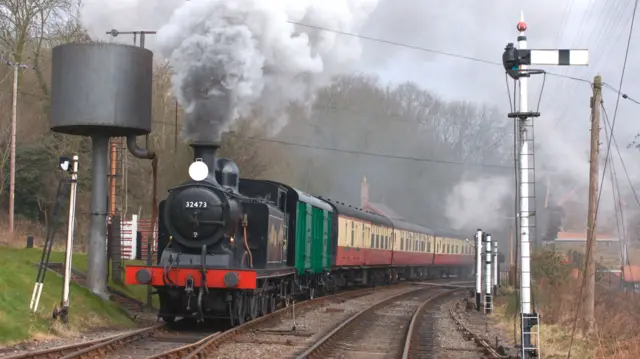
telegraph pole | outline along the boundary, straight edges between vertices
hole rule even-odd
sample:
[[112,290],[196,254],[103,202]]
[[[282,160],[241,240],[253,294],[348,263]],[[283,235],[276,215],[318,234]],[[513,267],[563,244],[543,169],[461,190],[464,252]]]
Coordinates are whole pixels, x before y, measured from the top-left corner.
[[520,293],[521,359],[537,358],[539,354],[539,340],[532,341],[532,337],[539,338],[539,315],[532,309],[531,294],[530,250],[531,221],[535,221],[535,201],[533,187],[535,181],[533,155],[534,151],[533,136],[533,118],[541,116],[538,112],[530,112],[528,104],[528,79],[531,75],[544,74],[544,70],[529,70],[529,65],[584,66],[588,65],[588,50],[533,50],[527,49],[527,38],[525,34],[527,25],[522,14],[517,26],[519,32],[517,50],[511,42],[506,47],[502,57],[504,68],[509,76],[520,82],[519,103],[519,108],[508,116],[516,121],[516,131],[515,135],[518,143],[518,179],[519,189],[518,193],[519,209],[519,231],[518,235],[520,252]]
[[587,237],[585,256],[585,294],[583,306],[585,324],[585,331],[588,335],[593,332],[595,323],[594,311],[595,299],[595,276],[596,272],[595,267],[596,219],[599,166],[599,144],[600,122],[600,112],[602,81],[601,76],[595,76],[593,86],[593,95],[590,100],[591,112],[591,130],[590,153],[589,193],[588,202]]
[[11,141],[10,158],[10,185],[9,208],[9,225],[10,233],[14,233],[14,220],[15,198],[15,170],[16,140],[17,114],[18,79],[19,81],[19,69],[34,68],[34,66],[32,66],[15,62],[5,61],[5,64],[13,67],[13,78],[12,101]]

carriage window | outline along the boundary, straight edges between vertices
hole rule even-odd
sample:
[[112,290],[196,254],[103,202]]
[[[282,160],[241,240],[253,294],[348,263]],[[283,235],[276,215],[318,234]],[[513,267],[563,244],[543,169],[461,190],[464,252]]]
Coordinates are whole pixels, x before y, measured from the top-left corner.
[[400,249],[403,250],[404,250],[404,238],[401,237],[401,244]]
[[[345,225],[345,230],[344,234],[345,242],[346,242],[346,239],[348,235],[348,224],[346,220],[344,221]],[[346,245],[346,243],[344,244]]]
[[371,237],[371,242],[370,247],[373,248],[374,248],[374,235],[372,232]]
[[353,247],[355,243],[355,225],[354,221],[351,221],[351,246]]
[[427,242],[427,252],[431,252],[431,242]]
[[376,234],[376,248],[380,248],[380,235],[378,234]]
[[389,248],[390,237],[388,236],[386,236],[385,242],[386,244],[386,248],[389,249],[390,247]]

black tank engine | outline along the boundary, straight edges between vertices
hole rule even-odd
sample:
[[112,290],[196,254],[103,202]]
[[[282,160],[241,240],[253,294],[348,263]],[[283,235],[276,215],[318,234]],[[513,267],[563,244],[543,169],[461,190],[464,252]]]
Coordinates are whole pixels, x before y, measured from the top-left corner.
[[[286,265],[284,229],[284,213],[268,201],[246,197],[239,193],[239,169],[231,159],[215,157],[220,144],[209,142],[191,143],[194,153],[194,160],[189,169],[190,179],[170,189],[168,197],[159,204],[158,251],[157,268],[162,269],[162,273],[138,272],[137,276],[148,276],[157,278],[137,278],[146,279],[158,288],[161,306],[160,315],[167,321],[172,321],[176,316],[206,318],[233,317],[236,289],[256,289],[256,270],[278,270]],[[276,229],[276,236],[269,236],[270,229]],[[162,285],[157,286],[159,277]]]

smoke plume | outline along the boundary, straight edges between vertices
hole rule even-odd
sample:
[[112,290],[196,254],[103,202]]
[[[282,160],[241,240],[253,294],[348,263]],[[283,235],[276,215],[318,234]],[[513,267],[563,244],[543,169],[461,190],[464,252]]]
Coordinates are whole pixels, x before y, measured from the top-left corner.
[[486,229],[496,228],[504,223],[508,220],[501,208],[503,200],[513,193],[513,180],[506,177],[486,177],[473,180],[460,182],[454,186],[446,200],[446,214],[452,229],[457,230],[476,227]]
[[258,111],[262,120],[272,120],[266,125],[276,132],[285,122],[287,108],[292,104],[308,108],[313,102],[317,88],[328,83],[332,76],[346,70],[360,59],[361,45],[357,39],[295,25],[289,22],[297,22],[349,32],[356,32],[377,4],[377,0],[336,0],[330,1],[298,0],[211,0],[186,2],[174,11],[168,22],[158,30],[156,40],[158,49],[170,62],[175,73],[172,79],[173,91],[189,117],[182,133],[187,140],[218,140],[220,136],[236,119],[249,116]]

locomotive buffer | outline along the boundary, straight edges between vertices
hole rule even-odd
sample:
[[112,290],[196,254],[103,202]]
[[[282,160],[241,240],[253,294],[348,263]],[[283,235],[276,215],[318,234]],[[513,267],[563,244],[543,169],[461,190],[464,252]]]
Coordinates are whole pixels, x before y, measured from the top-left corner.
[[[519,108],[507,117],[517,119],[516,137],[518,144],[518,169],[519,174],[516,200],[519,201],[519,231],[516,232],[520,241],[520,278],[521,358],[536,358],[539,354],[538,326],[539,320],[538,314],[532,310],[531,295],[530,250],[530,240],[531,232],[535,225],[535,195],[533,187],[535,176],[533,156],[534,151],[533,140],[533,118],[541,116],[539,112],[530,112],[528,102],[528,78],[534,74],[545,74],[544,70],[530,70],[529,65],[588,66],[588,50],[570,50],[566,49],[544,50],[528,49],[525,33],[527,26],[522,14],[517,26],[519,32],[517,49],[512,43],[508,43],[502,57],[504,67],[508,75],[520,83],[519,90],[520,94]],[[532,343],[532,336],[536,337],[535,344]],[[531,330],[536,325],[536,332]]]

